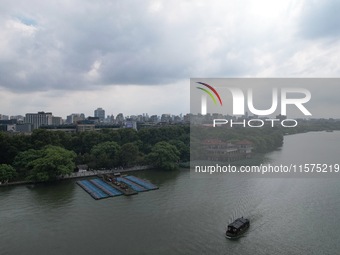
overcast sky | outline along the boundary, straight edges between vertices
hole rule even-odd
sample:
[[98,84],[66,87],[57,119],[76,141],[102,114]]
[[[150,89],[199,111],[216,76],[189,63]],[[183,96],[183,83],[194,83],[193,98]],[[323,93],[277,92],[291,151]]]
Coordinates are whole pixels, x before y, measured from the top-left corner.
[[[147,113],[152,114],[170,113],[177,114],[189,112],[189,94],[190,77],[340,77],[340,14],[340,0],[284,0],[280,1],[266,0],[215,1],[183,0],[160,1],[100,0],[62,0],[54,1],[32,0],[2,0],[0,10],[0,114],[14,115],[40,111],[52,111],[54,115],[64,117],[72,113],[84,113],[91,116],[97,107],[105,108],[107,115],[122,112],[126,115]],[[336,86],[332,92],[326,93],[326,98],[339,109],[340,85]],[[340,118],[340,111],[333,111]]]

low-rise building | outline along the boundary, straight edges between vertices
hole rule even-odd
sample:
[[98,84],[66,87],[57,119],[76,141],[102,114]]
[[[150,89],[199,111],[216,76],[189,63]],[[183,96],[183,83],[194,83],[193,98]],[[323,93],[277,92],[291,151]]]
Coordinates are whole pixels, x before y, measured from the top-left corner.
[[229,142],[216,139],[207,139],[202,142],[203,151],[201,157],[206,160],[213,161],[233,161],[245,158],[250,158],[252,154],[253,147],[251,142],[246,140],[241,141],[234,143]]
[[17,124],[16,127],[16,131],[22,133],[31,133],[33,130],[33,124],[29,123],[19,123],[21,124]]

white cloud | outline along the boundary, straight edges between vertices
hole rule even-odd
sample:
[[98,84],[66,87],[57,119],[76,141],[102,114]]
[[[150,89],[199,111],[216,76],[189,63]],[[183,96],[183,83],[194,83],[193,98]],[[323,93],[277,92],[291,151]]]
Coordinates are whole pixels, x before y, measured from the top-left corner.
[[[176,87],[178,83],[189,86],[189,82],[182,83],[192,77],[320,77],[339,76],[339,64],[338,28],[332,25],[338,18],[332,11],[335,1],[279,1],[262,0],[256,1],[245,0],[239,1],[163,1],[151,0],[142,4],[127,0],[123,1],[114,1],[105,0],[98,2],[82,0],[50,2],[33,0],[27,6],[27,1],[21,0],[9,1],[5,0],[0,11],[0,86],[2,95],[17,100],[24,94],[39,98],[42,94],[47,95],[52,91],[60,95],[61,100],[68,100],[69,94],[79,99],[86,95],[101,98],[120,88],[120,105],[131,107],[123,102],[131,99],[121,91],[128,91],[135,98],[145,90],[161,94],[167,93],[167,87]],[[73,107],[88,107],[81,100],[73,104],[68,101],[58,106],[61,112],[74,112]],[[34,100],[47,107],[56,104],[48,95],[48,100]],[[23,111],[35,105],[28,101],[23,101]],[[0,103],[1,109],[9,109],[7,102],[3,99]],[[155,100],[150,100],[143,102],[149,110]],[[314,18],[323,22],[320,26],[315,26]],[[167,112],[177,111],[177,107],[167,110]],[[321,28],[327,28],[325,34]],[[176,96],[171,99],[176,101]]]

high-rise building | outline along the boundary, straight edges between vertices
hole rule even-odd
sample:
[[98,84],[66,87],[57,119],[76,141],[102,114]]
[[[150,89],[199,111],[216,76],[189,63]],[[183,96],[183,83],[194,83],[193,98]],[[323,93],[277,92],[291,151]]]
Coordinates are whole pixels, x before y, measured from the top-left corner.
[[19,122],[23,122],[24,120],[24,116],[20,115],[15,115],[17,116],[10,116],[10,119],[15,119]]
[[167,122],[167,123],[171,122],[172,118],[171,119],[171,114],[162,114],[161,118],[161,122]]
[[0,113],[0,120],[9,120],[9,116],[7,115],[1,115]]
[[94,117],[98,117],[101,123],[102,122],[103,122],[105,118],[105,110],[101,108],[97,108],[94,112]]
[[106,118],[108,118],[110,123],[114,123],[115,119],[115,118],[112,113],[110,117],[108,114],[108,117]]
[[61,117],[54,117],[53,115],[52,120],[52,125],[57,126],[64,124],[63,123],[63,121]]
[[25,118],[25,122],[33,124],[33,128],[36,129],[43,125],[52,125],[52,121],[53,117],[51,112],[46,112],[48,113],[43,112],[39,112],[37,113],[27,113]]
[[148,122],[149,121],[149,117],[148,113],[143,113],[143,120],[144,122]]
[[78,122],[79,121],[85,120],[85,115],[82,113],[72,113],[71,115],[67,116],[66,123],[69,124],[74,124]]
[[150,122],[157,123],[158,121],[158,116],[156,115],[152,115],[149,119]]
[[119,113],[116,117],[116,123],[120,125],[122,125],[124,122],[125,121],[123,113]]

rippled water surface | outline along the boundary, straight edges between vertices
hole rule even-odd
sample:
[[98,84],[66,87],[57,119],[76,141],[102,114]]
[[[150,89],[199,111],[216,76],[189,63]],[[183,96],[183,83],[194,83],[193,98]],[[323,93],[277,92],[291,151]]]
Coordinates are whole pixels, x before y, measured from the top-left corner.
[[[147,171],[133,174],[148,179],[160,187],[157,191],[146,192],[130,197],[118,197],[95,201],[72,180],[50,185],[20,186],[0,189],[0,254],[339,254],[340,246],[339,238],[340,194],[339,178],[265,178],[231,178],[225,175],[220,178],[191,178],[188,169],[175,172]],[[311,160],[322,163],[339,163],[340,133],[315,132],[285,137],[283,149],[266,155],[272,163],[298,161],[306,163]],[[251,227],[245,236],[235,241],[228,240],[224,237],[225,225],[240,216],[248,217],[251,222]]]

